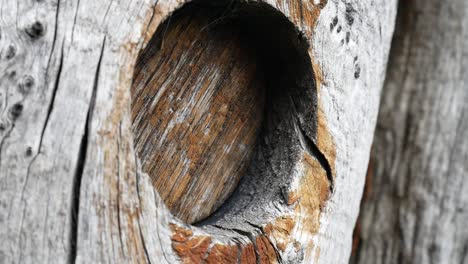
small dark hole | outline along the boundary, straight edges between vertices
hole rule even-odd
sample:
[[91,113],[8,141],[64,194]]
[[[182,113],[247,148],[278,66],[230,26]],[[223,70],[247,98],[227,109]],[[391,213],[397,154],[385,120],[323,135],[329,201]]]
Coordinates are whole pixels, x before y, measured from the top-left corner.
[[42,37],[45,33],[45,28],[43,24],[41,22],[37,21],[33,23],[33,24],[26,28],[25,32],[26,32],[28,36],[32,39],[36,39]]
[[16,47],[12,45],[9,45],[6,52],[5,58],[8,60],[12,59],[16,54]]
[[14,120],[18,119],[21,115],[23,110],[23,105],[20,103],[16,103],[11,107],[10,112],[11,119]]
[[26,157],[28,157],[32,156],[32,147],[29,147],[27,148],[25,153]]
[[360,77],[361,69],[359,65],[356,65],[354,76],[356,80],[357,79]]

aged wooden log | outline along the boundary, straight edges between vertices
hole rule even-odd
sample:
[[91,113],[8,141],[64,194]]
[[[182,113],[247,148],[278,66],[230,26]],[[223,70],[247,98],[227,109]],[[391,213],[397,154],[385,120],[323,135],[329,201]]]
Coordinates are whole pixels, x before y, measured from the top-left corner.
[[[352,231],[357,213],[376,117],[380,91],[384,77],[396,6],[395,1],[302,1],[294,0],[262,1],[197,1],[193,4],[219,15],[200,35],[180,39],[181,44],[228,25],[241,29],[242,41],[234,45],[230,38],[218,48],[230,53],[211,59],[223,71],[225,58],[235,56],[233,67],[225,71],[234,74],[227,81],[239,78],[261,82],[253,69],[259,69],[264,77],[265,104],[262,122],[247,118],[254,127],[244,127],[260,133],[256,143],[247,144],[252,154],[251,158],[234,158],[232,166],[240,168],[230,188],[241,178],[233,194],[217,211],[195,226],[181,221],[170,212],[159,195],[157,175],[153,175],[143,141],[136,113],[140,113],[137,98],[132,102],[132,83],[144,70],[145,64],[135,65],[139,53],[159,40],[150,41],[163,23],[161,42],[167,37],[175,44],[169,16],[188,1],[181,0],[142,0],[18,1],[8,0],[1,3],[0,36],[1,49],[0,62],[0,239],[0,263],[102,263],[106,262],[123,263],[200,263],[346,263],[350,252]],[[203,218],[219,206],[211,199],[223,196],[201,197],[189,207],[207,202],[209,208],[195,217],[187,213],[178,215],[187,222]],[[225,102],[233,105],[234,112],[249,106],[254,114],[261,105],[242,101],[247,98],[234,96]],[[247,94],[260,92],[238,82],[234,86]],[[242,43],[249,43],[259,58],[248,56]],[[196,86],[175,84],[170,89],[183,91]],[[223,140],[232,138],[228,130],[218,134]],[[220,183],[209,180],[203,183],[207,189]],[[254,140],[249,132],[235,140]],[[193,77],[203,83],[208,81],[195,72]],[[196,66],[209,73],[210,64]],[[189,149],[194,147],[190,141],[180,146]],[[181,159],[181,151],[174,154],[174,159]],[[159,113],[141,112],[159,118]],[[231,87],[220,82],[220,90]],[[249,66],[236,70],[245,61]],[[214,40],[205,38],[207,47]],[[155,84],[154,88],[160,90],[162,84]],[[233,114],[232,122],[241,117]],[[250,164],[244,174],[241,168]],[[139,86],[133,86],[135,96]],[[201,109],[193,107],[192,114]],[[163,71],[160,78],[168,77]]]
[[468,91],[466,81],[468,42],[468,5],[466,1],[458,0],[444,2],[415,0],[411,1],[400,1],[398,25],[393,44],[387,79],[383,94],[372,157],[371,175],[368,186],[368,194],[362,205],[360,227],[357,237],[358,241],[354,259],[356,263],[468,263],[468,232],[466,228],[468,217],[468,143]]

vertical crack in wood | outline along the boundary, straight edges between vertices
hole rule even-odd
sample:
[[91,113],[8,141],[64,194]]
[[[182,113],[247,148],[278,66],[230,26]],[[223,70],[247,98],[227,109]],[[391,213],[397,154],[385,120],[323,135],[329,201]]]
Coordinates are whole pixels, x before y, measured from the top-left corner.
[[52,97],[50,103],[48,107],[46,118],[41,134],[37,153],[35,157],[34,158],[38,157],[37,156],[41,151],[45,131],[48,125],[49,120],[55,104],[56,97],[58,90],[61,77],[63,65],[64,55],[63,44],[62,46],[60,60],[57,73],[57,77],[55,81],[52,93]]
[[[36,153],[29,164],[28,165],[24,184],[22,189],[21,200],[25,199],[24,198],[24,192],[27,185],[30,173],[31,168],[38,156],[41,152],[45,131],[48,126],[49,120],[55,103],[56,95],[58,91],[59,83],[61,77],[63,62],[64,55],[63,50],[63,45],[62,47],[60,59],[60,60],[57,73],[57,77],[54,84],[52,94],[51,100],[47,110],[46,118],[40,135],[38,148]],[[3,144],[3,140],[0,145],[0,154],[1,152],[1,148]],[[12,128],[9,132],[13,129],[14,125],[13,123]]]
[[232,228],[234,229],[228,229],[238,233],[243,236],[247,237],[251,242],[254,248],[254,251],[256,259],[256,264],[260,264],[260,253],[256,243],[255,237],[252,234],[252,233],[238,229]]
[[[63,52],[63,45],[62,47],[60,60],[57,73],[57,77],[54,84],[50,104],[48,105],[46,117],[43,128],[42,128],[39,140],[38,148],[36,153],[29,163],[26,172],[26,176],[23,185],[21,193],[21,201],[24,201],[24,196],[26,188],[28,184],[32,166],[41,152],[41,150],[46,129],[47,129],[50,117],[53,110],[56,98],[56,94],[58,93],[58,89],[61,76],[62,72],[64,53]],[[23,223],[24,217],[26,213],[26,204],[24,204],[20,226],[20,230],[19,234],[21,234],[23,227]],[[19,240],[19,244],[22,245],[22,237],[20,236]],[[21,263],[22,254],[20,254],[19,259],[19,263]]]
[[305,135],[305,131],[298,125],[296,124],[299,129],[300,135],[306,144],[306,148],[309,153],[317,159],[322,167],[326,172],[327,177],[330,183],[330,191],[333,192],[334,188],[334,181],[332,173],[331,167],[326,157],[317,146],[313,141],[312,139]]
[[320,165],[326,172],[327,178],[330,184],[330,192],[333,192],[334,188],[334,180],[331,167],[329,162],[327,158],[310,137],[306,133],[300,125],[300,121],[298,120],[298,116],[294,99],[290,97],[292,104],[295,118],[294,119],[294,123],[295,129],[300,141],[302,147],[306,151],[312,156],[316,158]]
[[78,222],[79,204],[79,200],[81,185],[82,174],[83,174],[86,157],[87,148],[89,137],[88,127],[89,117],[90,113],[88,111],[88,116],[86,122],[83,136],[80,143],[80,147],[78,157],[78,162],[73,181],[72,192],[71,221],[70,250],[69,263],[75,263],[77,251],[77,240]]
[[74,41],[74,32],[77,21],[78,13],[80,5],[80,0],[77,0],[76,3],[76,8],[73,20],[73,23],[71,31],[71,41],[69,42],[73,43]]
[[78,156],[77,165],[73,181],[72,191],[71,220],[70,236],[69,237],[70,241],[69,244],[70,248],[69,263],[75,263],[78,249],[77,247],[78,241],[79,208],[80,198],[81,184],[87,157],[87,149],[89,142],[89,135],[93,114],[95,107],[99,78],[106,40],[106,37],[104,37],[99,57],[95,75],[93,88],[91,96],[86,120],[84,129],[84,133],[80,143],[80,147]]
[[270,245],[271,245],[274,251],[275,251],[276,259],[278,262],[279,263],[283,263],[283,260],[275,243],[273,243],[262,227],[253,223],[249,221],[246,221],[247,225],[248,224],[259,231],[263,237],[265,237]]
[[[250,232],[246,231],[236,228],[231,228],[225,227],[218,225],[214,224],[216,225],[211,225],[212,227],[220,229],[225,231],[237,233],[240,237],[242,237],[246,238],[251,241],[251,243],[254,249],[256,264],[260,264],[260,255],[256,244],[254,235]],[[242,247],[238,244],[236,243],[237,246],[239,250],[238,253],[238,263],[241,263],[242,253]]]
[[[51,51],[49,55],[49,56],[46,68],[46,72],[48,72],[50,65],[50,63],[52,59],[52,55],[55,49],[55,45],[57,40],[58,24],[59,18],[60,8],[60,4],[61,0],[58,0],[57,3],[57,9],[55,18],[54,29],[54,34],[52,42]],[[63,46],[62,44],[62,48],[63,50]]]

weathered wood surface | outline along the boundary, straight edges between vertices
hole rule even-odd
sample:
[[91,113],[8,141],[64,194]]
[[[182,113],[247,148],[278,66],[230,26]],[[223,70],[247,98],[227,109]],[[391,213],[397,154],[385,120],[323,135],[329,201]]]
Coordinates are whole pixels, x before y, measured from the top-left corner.
[[320,230],[313,240],[321,248],[317,263],[347,263],[351,247],[351,235],[359,209],[359,201],[361,197],[366,168],[361,166],[367,163],[377,115],[378,107],[374,102],[379,100],[381,88],[385,77],[386,65],[393,29],[396,12],[396,1],[360,1],[344,3],[340,1],[328,1],[326,8],[322,11],[315,34],[313,45],[315,59],[320,64],[323,75],[323,87],[321,93],[323,107],[327,117],[328,125],[336,144],[336,189],[322,214]]
[[399,20],[393,44],[387,79],[383,94],[372,156],[367,194],[362,206],[360,218],[360,231],[357,235],[359,242],[353,263],[468,263],[468,231],[466,227],[468,220],[468,90],[467,86],[468,22],[468,3],[463,0],[441,2],[435,1],[416,0],[412,1],[401,1]]
[[[278,76],[285,76],[275,85],[299,88],[286,90],[273,97],[280,114],[264,116],[282,129],[268,129],[270,142],[264,142],[254,159],[254,164],[273,164],[265,170],[256,170],[254,165],[242,180],[236,194],[214,218],[198,227],[185,225],[169,213],[147,174],[143,173],[133,143],[130,90],[137,54],[147,44],[162,21],[185,1],[118,1],[114,0],[46,1],[29,2],[8,0],[1,3],[0,22],[1,47],[0,66],[1,103],[0,150],[0,239],[0,261],[6,263],[77,263],[133,262],[162,263],[193,262],[292,263],[346,263],[350,252],[351,233],[357,213],[385,69],[396,6],[395,1],[268,1],[261,8],[270,5],[275,12],[272,18],[287,38],[286,48],[295,50],[292,71],[287,64],[276,69]],[[277,182],[253,181],[256,172],[278,178]],[[284,24],[283,14],[300,32],[290,31]],[[277,150],[271,159],[265,159],[259,154]],[[280,62],[290,60],[279,53]],[[278,140],[278,135],[286,136],[286,140]]]

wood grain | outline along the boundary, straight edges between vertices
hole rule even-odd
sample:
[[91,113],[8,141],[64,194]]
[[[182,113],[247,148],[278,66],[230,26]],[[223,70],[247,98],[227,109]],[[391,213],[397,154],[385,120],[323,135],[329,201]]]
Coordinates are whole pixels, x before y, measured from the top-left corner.
[[234,189],[248,166],[262,122],[264,99],[264,83],[261,68],[257,66],[256,55],[242,40],[242,35],[238,28],[218,21],[219,15],[209,13],[206,9],[194,8],[185,8],[171,16],[159,29],[148,46],[141,54],[137,63],[132,90],[132,116],[136,150],[141,160],[143,170],[149,174],[160,195],[173,214],[188,223],[193,223],[206,217],[219,207]]

